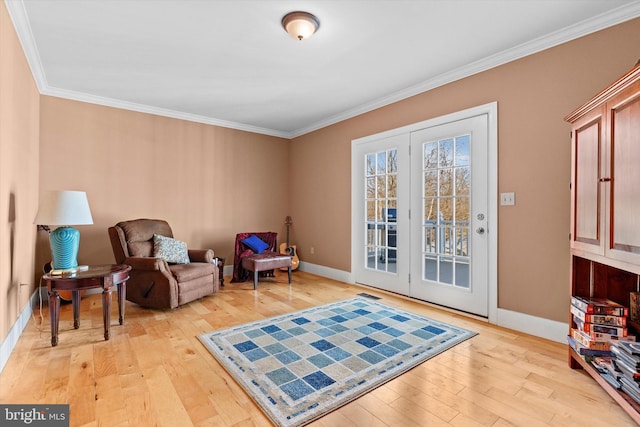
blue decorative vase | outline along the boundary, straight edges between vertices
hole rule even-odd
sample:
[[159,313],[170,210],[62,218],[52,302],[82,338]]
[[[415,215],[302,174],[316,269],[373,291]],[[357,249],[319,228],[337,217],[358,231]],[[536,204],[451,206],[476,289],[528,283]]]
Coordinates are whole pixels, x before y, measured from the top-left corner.
[[72,227],[62,226],[64,227],[59,227],[50,233],[50,244],[52,255],[52,268],[58,270],[71,269],[78,266],[77,260],[77,256],[79,248],[80,234],[78,230]]

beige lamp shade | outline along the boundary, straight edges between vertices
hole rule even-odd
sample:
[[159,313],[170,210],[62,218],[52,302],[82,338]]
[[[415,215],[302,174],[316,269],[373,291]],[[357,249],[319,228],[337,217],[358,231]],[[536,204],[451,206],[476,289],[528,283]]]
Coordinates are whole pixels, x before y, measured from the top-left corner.
[[93,221],[86,194],[86,192],[80,191],[45,191],[41,193],[38,212],[33,224],[44,225],[53,225],[57,226],[68,225],[82,225],[93,224]]

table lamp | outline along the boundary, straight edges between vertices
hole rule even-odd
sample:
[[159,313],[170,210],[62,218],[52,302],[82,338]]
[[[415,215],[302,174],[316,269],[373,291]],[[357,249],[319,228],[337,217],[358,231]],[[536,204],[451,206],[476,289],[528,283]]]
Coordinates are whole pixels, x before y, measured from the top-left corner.
[[36,225],[60,226],[49,234],[50,244],[52,255],[52,269],[57,270],[69,270],[78,268],[77,257],[80,239],[80,231],[70,226],[93,224],[93,221],[87,198],[86,193],[81,191],[46,191],[41,194],[38,212],[34,221]]

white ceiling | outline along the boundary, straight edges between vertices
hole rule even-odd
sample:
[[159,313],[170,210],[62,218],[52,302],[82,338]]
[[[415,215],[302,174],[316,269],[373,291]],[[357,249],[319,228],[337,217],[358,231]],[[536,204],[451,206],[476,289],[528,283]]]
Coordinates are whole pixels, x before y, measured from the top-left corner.
[[[640,0],[216,0],[5,0],[41,93],[51,95],[289,138],[294,137],[521,57],[639,16]],[[319,31],[310,39],[300,42],[289,37],[280,26],[281,17],[292,10],[304,10],[315,14],[321,22]]]

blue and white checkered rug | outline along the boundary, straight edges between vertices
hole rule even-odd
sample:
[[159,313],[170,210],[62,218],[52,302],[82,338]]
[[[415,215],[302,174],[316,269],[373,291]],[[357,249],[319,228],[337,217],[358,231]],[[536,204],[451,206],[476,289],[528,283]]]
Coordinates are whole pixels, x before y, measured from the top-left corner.
[[278,426],[300,426],[312,421],[345,404],[440,353],[477,334],[476,333],[395,308],[364,298],[355,298],[200,335],[197,337],[271,419]]

